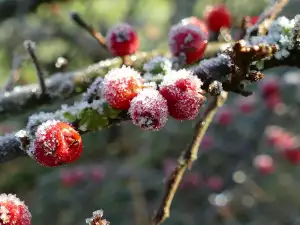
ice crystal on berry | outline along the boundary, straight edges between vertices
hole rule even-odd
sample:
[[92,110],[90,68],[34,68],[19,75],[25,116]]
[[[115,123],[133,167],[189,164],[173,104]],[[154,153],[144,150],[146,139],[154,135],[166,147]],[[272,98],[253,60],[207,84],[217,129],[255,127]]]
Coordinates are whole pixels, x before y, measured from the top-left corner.
[[199,78],[195,76],[188,70],[183,69],[178,71],[173,71],[165,76],[160,86],[160,92],[164,97],[167,101],[168,104],[169,114],[173,117],[180,120],[191,120],[195,118],[198,114],[201,106],[205,98],[201,93],[202,93],[201,87],[202,83]]
[[30,225],[31,223],[31,215],[29,211],[27,206],[25,205],[23,201],[16,197],[16,195],[10,194],[1,194],[0,197],[0,224],[3,225]]
[[160,129],[166,124],[168,116],[168,109],[167,102],[160,93],[156,90],[152,88],[146,88],[138,94],[131,102],[129,110],[130,115],[134,124],[145,130],[150,131],[155,131]]
[[86,223],[89,225],[109,225],[110,223],[110,222],[104,219],[102,219],[103,215],[103,210],[98,210],[93,212],[93,216],[90,218],[86,219]]
[[103,93],[105,98],[110,105],[114,108],[122,110],[126,110],[130,107],[130,102],[138,93],[141,89],[143,85],[143,81],[139,73],[135,70],[129,67],[123,66],[124,67],[111,70],[105,77],[103,83]]

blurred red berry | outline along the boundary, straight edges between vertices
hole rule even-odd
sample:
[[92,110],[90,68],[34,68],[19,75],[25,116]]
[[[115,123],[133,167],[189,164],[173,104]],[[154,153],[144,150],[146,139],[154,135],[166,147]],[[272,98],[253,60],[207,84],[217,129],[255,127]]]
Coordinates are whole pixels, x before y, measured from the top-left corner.
[[205,99],[205,97],[201,94],[202,90],[200,88],[202,83],[199,78],[195,76],[190,72],[186,70],[180,70],[178,71],[173,71],[165,76],[164,77],[162,82],[160,85],[160,92],[167,101],[169,113],[173,118],[180,120],[192,120],[196,118]]
[[122,23],[116,25],[109,30],[107,35],[106,37],[106,41],[108,48],[114,56],[122,56],[134,54],[137,50],[139,46],[139,39],[137,33],[133,27],[128,24],[124,23]]
[[253,161],[254,166],[261,174],[266,175],[272,173],[274,170],[274,165],[273,158],[271,156],[263,154],[259,155],[254,158],[254,163]]
[[140,92],[131,102],[130,107],[128,111],[132,119],[133,123],[141,128],[141,129],[149,131],[155,131],[159,130],[166,124],[168,117],[168,109],[167,102],[160,93],[156,90],[152,88],[146,88]]
[[232,122],[233,118],[233,114],[232,110],[226,107],[222,107],[224,108],[220,109],[216,116],[216,122],[221,125],[223,126],[227,126]]
[[103,95],[106,100],[113,108],[121,110],[128,110],[130,106],[130,103],[133,98],[137,96],[138,92],[143,88],[143,82],[142,78],[138,72],[133,69],[129,67],[123,66],[122,68],[112,69],[108,73],[104,78],[103,85]]
[[210,136],[206,134],[203,138],[200,145],[200,150],[209,150],[213,147],[214,143],[214,141],[213,137]]
[[63,170],[62,172],[61,170],[60,178],[62,185],[66,187],[71,187],[75,185],[76,185],[77,181],[77,179],[75,178],[70,170]]
[[93,181],[95,182],[99,182],[99,181],[103,180],[104,176],[105,178],[105,173],[103,169],[99,167],[92,167],[90,173],[91,171],[91,176]]
[[24,203],[23,201],[16,197],[16,195],[8,194],[1,194],[0,197],[0,224],[3,225],[30,225],[31,223],[31,213],[30,213],[28,208]]
[[289,149],[295,147],[296,143],[296,139],[295,138],[292,134],[287,132],[281,128],[276,126],[271,126],[266,129],[266,136],[268,141],[270,145],[280,151],[284,151],[287,149]]
[[256,99],[254,95],[250,95],[252,96],[244,97],[242,96],[237,98],[236,101],[236,103],[240,112],[244,114],[248,114],[253,112],[255,109]]
[[300,147],[296,147],[298,148],[288,148],[282,151],[283,156],[291,163],[294,164],[300,164]]
[[219,32],[222,27],[227,28],[229,28],[231,25],[231,14],[225,5],[221,4],[219,4],[212,6],[208,6],[204,11],[204,17],[209,29],[215,32]]
[[223,185],[223,179],[221,177],[217,176],[213,176],[209,178],[208,179],[206,183],[208,187],[214,191],[218,191],[222,189]]
[[194,172],[195,173],[188,173],[184,176],[180,185],[180,188],[186,189],[187,188],[196,188],[200,187],[201,182],[201,178],[199,174]]
[[209,31],[207,26],[205,22],[194,16],[190,17],[188,17],[182,20],[181,19],[181,24],[186,25],[191,24],[196,26],[200,28],[206,35],[206,39],[210,38],[209,37]]
[[252,16],[254,17],[250,17],[250,23],[251,25],[255,25],[257,22],[259,18],[259,16]]
[[50,120],[45,122],[38,126],[37,130],[35,134],[35,139],[34,139],[30,149],[28,150],[28,154],[32,156],[36,161],[42,165],[46,166],[51,167],[62,165],[73,162],[79,158],[82,152],[82,140],[80,134],[72,127],[68,124],[64,122],[54,120]]
[[262,92],[263,97],[266,97],[271,96],[275,94],[278,94],[280,89],[280,83],[278,79],[278,78],[269,76],[271,77],[269,77],[265,78],[260,84],[260,88]]
[[280,94],[276,93],[272,94],[271,94],[265,97],[264,96],[264,101],[266,105],[270,110],[274,110],[279,106],[280,106],[281,103],[282,105],[282,99]]
[[174,25],[171,29],[169,33],[169,48],[172,55],[178,57],[182,57],[185,61],[186,64],[191,64],[201,59],[203,56],[208,42],[206,33],[199,27],[192,24],[182,25],[184,24],[178,24]]

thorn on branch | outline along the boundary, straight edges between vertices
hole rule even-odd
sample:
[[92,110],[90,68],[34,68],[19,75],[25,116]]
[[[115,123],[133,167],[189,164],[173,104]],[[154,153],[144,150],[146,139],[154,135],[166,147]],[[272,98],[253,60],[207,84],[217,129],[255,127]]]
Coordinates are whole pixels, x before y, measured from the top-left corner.
[[104,36],[99,32],[91,25],[87,24],[87,23],[78,13],[74,12],[70,14],[72,19],[76,24],[77,25],[88,32],[104,49],[107,49],[106,41]]
[[224,94],[214,98],[214,99],[209,105],[203,116],[197,124],[195,128],[194,136],[191,142],[185,151],[183,151],[178,161],[178,164],[169,177],[166,184],[166,189],[162,201],[158,210],[152,220],[152,225],[156,225],[160,224],[169,217],[171,204],[175,195],[181,180],[186,169],[190,169],[192,167],[192,163],[196,160],[201,142],[218,108],[223,105],[227,98],[227,93],[223,92]]
[[47,90],[45,82],[44,75],[42,71],[41,65],[36,54],[35,49],[35,44],[34,42],[30,40],[26,40],[25,42],[24,40],[24,46],[25,48],[29,54],[32,60],[35,67],[36,71],[40,86],[42,94],[42,95],[46,95],[47,94]]

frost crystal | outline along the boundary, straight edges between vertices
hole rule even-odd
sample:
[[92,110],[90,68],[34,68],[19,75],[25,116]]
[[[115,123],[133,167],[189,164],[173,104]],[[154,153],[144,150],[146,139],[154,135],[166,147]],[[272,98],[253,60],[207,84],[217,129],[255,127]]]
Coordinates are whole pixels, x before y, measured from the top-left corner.
[[103,210],[98,210],[93,212],[93,216],[90,218],[86,219],[86,223],[90,225],[109,225],[110,223],[110,222],[104,219],[102,219],[103,215]]
[[131,102],[129,113],[132,119],[134,124],[145,130],[150,131],[156,131],[162,128],[166,124],[168,116],[168,112],[167,101],[163,97],[157,90],[150,88],[146,88],[137,95]]
[[13,224],[20,225],[18,224],[26,225],[30,225],[31,221],[31,215],[29,211],[27,206],[25,205],[23,201],[16,197],[16,195],[10,194],[1,194],[0,197],[0,224]]
[[83,99],[84,101],[88,101],[92,99],[99,99],[103,97],[102,89],[103,85],[103,79],[102,77],[98,77],[90,86],[86,92],[86,93],[83,94]]
[[279,17],[278,19],[273,22],[269,29],[269,31],[267,35],[261,36],[255,36],[250,38],[250,44],[254,45],[265,44],[275,44],[278,48],[278,50],[275,55],[275,58],[280,59],[289,57],[290,53],[290,52],[294,47],[295,42],[294,44],[293,38],[295,23],[295,19],[290,20],[285,17]]
[[145,80],[160,81],[166,73],[167,74],[172,68],[172,64],[171,60],[166,57],[158,56],[156,57],[155,57],[151,60],[146,63],[145,63],[143,68],[146,73],[145,73],[143,77]]
[[175,84],[179,79],[190,79],[192,80],[194,85],[200,89],[201,85],[203,84],[200,79],[199,79],[195,76],[194,76],[192,72],[185,69],[182,69],[177,71],[173,70],[165,76],[161,84],[160,83],[160,87],[162,87]]

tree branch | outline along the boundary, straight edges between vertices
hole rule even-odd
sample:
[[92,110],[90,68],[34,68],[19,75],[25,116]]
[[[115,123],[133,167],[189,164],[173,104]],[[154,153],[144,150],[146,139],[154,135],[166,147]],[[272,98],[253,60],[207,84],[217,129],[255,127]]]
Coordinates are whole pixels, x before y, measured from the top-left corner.
[[0,22],[10,18],[15,17],[19,15],[23,15],[30,12],[34,12],[41,4],[47,3],[62,2],[66,0],[4,0],[0,2]]
[[[46,97],[42,95],[39,85],[35,84],[17,87],[14,88],[11,92],[7,92],[2,96],[0,96],[0,121],[12,116],[21,115],[30,112],[38,110],[39,107],[53,103],[59,100],[64,100],[82,93],[85,92],[89,85],[94,81],[96,77],[104,77],[109,70],[113,68],[120,67],[122,64],[122,58],[111,58],[113,59],[104,60],[77,71],[53,74],[49,78],[45,79],[46,88],[49,95]],[[144,63],[155,56],[160,55],[166,55],[166,52],[154,52],[144,52],[138,53],[130,58],[132,62],[132,67],[139,70]],[[206,52],[206,57],[211,57],[217,54],[226,43],[210,43]]]
[[170,211],[170,207],[175,194],[177,190],[184,173],[186,170],[191,168],[193,162],[197,159],[198,151],[201,142],[203,137],[213,118],[218,108],[223,104],[227,97],[227,92],[225,96],[220,95],[219,97],[214,97],[213,101],[209,105],[203,116],[197,124],[195,129],[195,133],[191,143],[184,152],[183,150],[181,157],[178,160],[178,165],[171,174],[167,182],[166,187],[165,193],[161,204],[152,221],[152,225],[156,225],[161,223],[169,217]]

